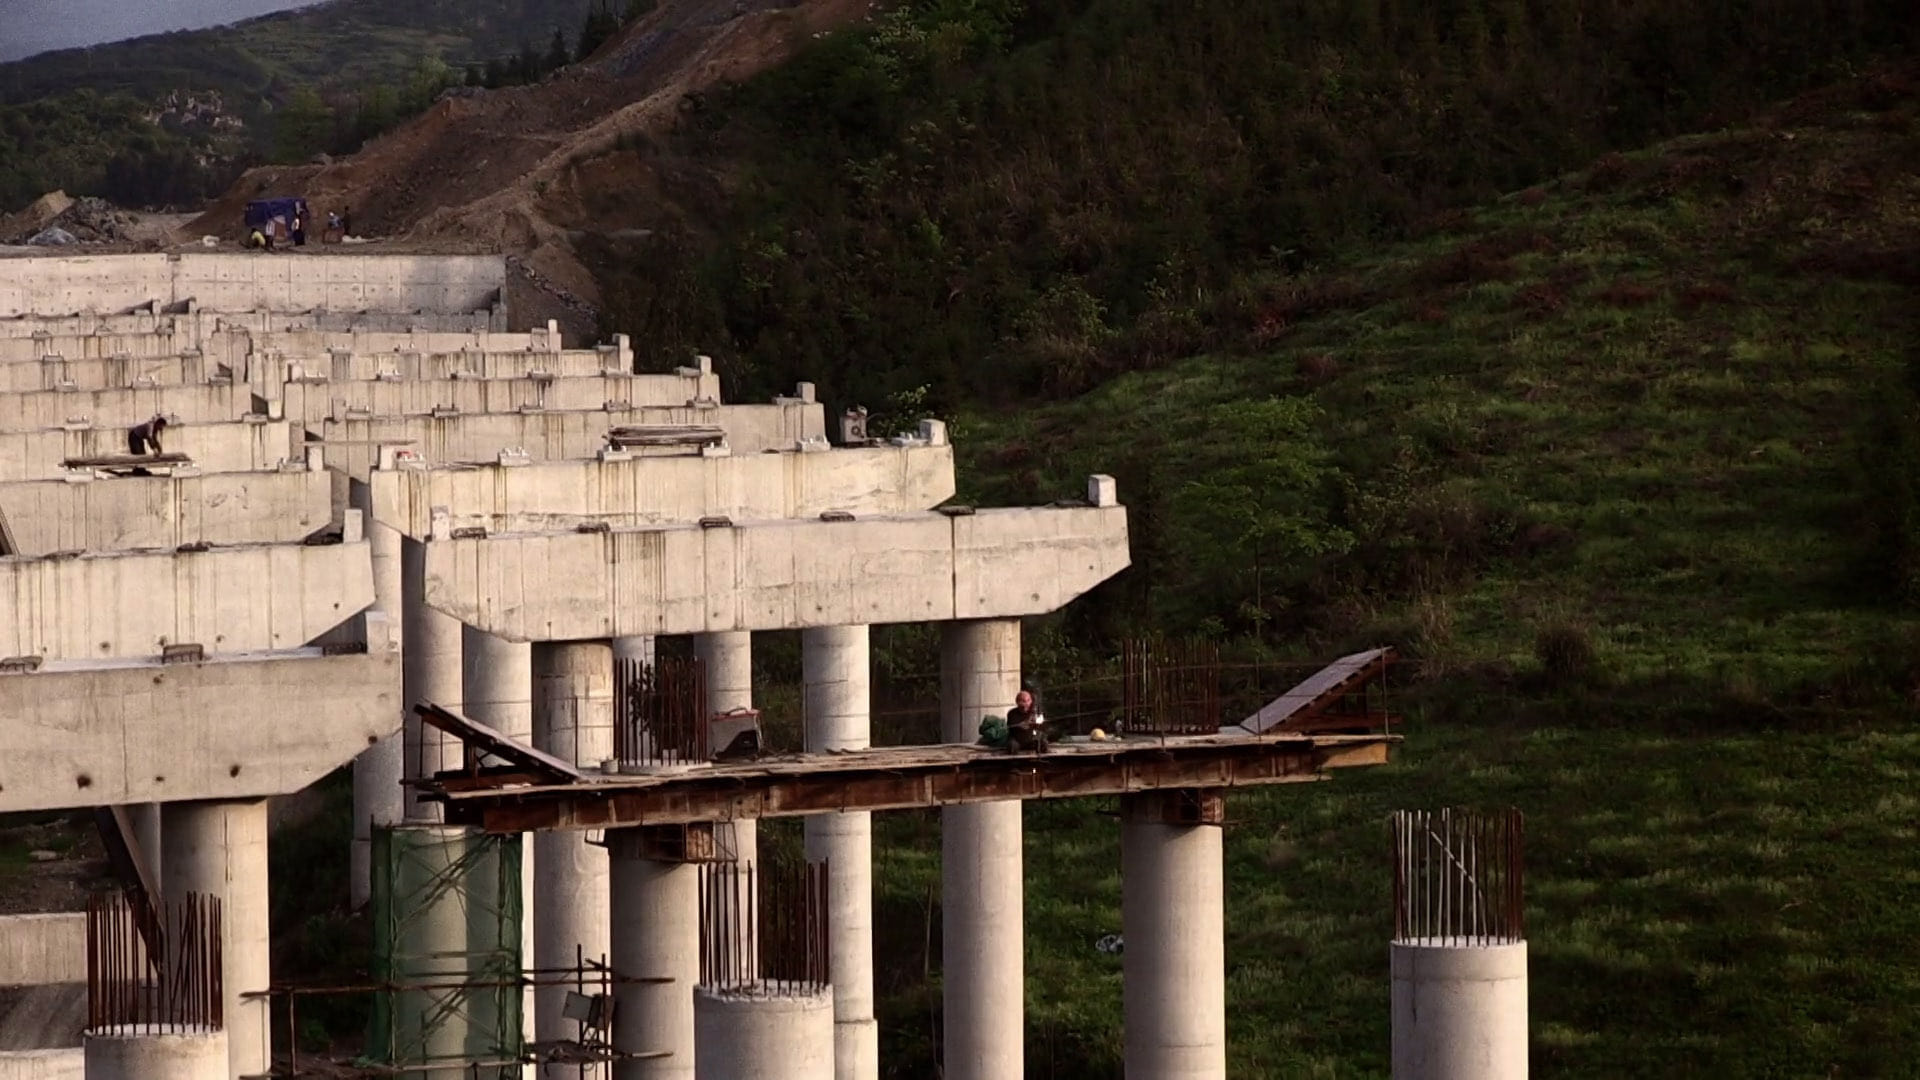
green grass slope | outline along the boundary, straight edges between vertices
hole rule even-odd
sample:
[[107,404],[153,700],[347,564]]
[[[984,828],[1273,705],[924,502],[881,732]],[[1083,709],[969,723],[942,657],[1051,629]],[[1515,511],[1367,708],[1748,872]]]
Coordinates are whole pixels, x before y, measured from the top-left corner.
[[[1533,1059],[1540,1076],[1907,1077],[1920,1036],[1920,858],[1915,852],[1920,632],[1912,604],[1920,318],[1920,81],[1897,70],[1802,100],[1751,125],[1680,139],[1431,224],[1419,238],[1250,285],[1238,337],[1212,353],[1117,378],[1076,399],[958,417],[966,496],[986,501],[1067,495],[1088,471],[1115,471],[1135,524],[1135,570],[1034,639],[1029,674],[1047,679],[1062,639],[1097,657],[1103,628],[1212,632],[1234,651],[1323,655],[1360,642],[1394,641],[1414,658],[1397,676],[1411,723],[1393,766],[1316,785],[1232,796],[1227,840],[1230,1075],[1254,1077],[1385,1077],[1388,1073],[1389,810],[1406,807],[1518,805],[1527,815]],[[1120,928],[1117,825],[1086,802],[1030,807],[1026,855],[1030,1076],[1119,1077],[1122,1044],[1120,962],[1093,945]],[[937,992],[915,989],[938,896],[937,824],[893,815],[881,820],[881,924],[899,926],[885,1025],[890,1075],[925,1075],[932,1065]]]

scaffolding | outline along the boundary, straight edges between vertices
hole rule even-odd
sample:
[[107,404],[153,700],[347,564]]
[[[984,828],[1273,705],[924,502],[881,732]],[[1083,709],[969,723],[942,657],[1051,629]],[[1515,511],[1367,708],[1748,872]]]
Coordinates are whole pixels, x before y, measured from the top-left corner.
[[522,962],[522,841],[519,835],[491,835],[468,829],[433,825],[407,825],[375,829],[373,839],[374,982],[381,988],[374,996],[367,1057],[405,1076],[429,1078],[457,1074],[481,1080],[517,1080],[525,1052],[523,1013],[526,982]]

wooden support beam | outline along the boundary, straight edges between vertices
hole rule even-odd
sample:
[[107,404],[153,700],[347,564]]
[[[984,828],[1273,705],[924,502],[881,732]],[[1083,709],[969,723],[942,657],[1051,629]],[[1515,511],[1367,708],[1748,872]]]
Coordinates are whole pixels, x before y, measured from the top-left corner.
[[430,795],[445,803],[448,823],[477,825],[493,832],[614,828],[804,815],[849,810],[910,809],[1013,799],[1051,799],[1131,794],[1172,789],[1216,789],[1325,779],[1327,769],[1385,764],[1394,736],[1371,735],[1263,738],[1210,736],[1059,745],[1049,754],[1013,754],[960,745],[885,748],[828,755],[794,755],[748,763],[713,765],[670,774],[617,776],[576,783],[484,790],[437,790]]

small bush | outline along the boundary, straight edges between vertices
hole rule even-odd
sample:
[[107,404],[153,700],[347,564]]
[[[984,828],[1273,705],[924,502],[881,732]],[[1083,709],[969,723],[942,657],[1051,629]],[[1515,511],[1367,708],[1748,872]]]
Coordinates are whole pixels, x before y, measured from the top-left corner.
[[1568,622],[1557,622],[1541,628],[1536,636],[1534,648],[1535,656],[1549,682],[1558,686],[1571,686],[1587,682],[1595,672],[1597,657],[1588,632],[1584,626]]

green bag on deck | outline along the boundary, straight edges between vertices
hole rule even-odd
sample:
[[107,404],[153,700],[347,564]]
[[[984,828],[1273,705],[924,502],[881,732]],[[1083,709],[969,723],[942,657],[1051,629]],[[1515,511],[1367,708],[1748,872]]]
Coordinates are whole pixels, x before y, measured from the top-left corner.
[[1005,749],[1009,744],[1009,728],[1005,717],[991,715],[982,720],[978,728],[979,744],[990,747]]

